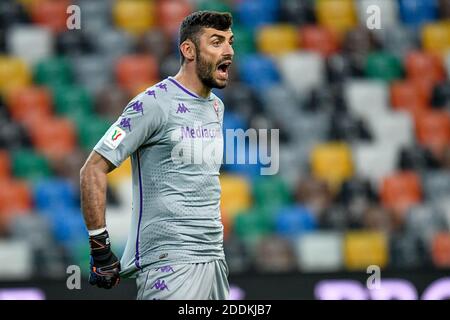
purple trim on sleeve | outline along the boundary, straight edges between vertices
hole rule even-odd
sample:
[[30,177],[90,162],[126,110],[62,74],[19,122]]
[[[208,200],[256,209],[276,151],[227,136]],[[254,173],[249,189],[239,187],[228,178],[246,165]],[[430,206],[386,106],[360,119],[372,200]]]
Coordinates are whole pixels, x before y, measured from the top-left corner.
[[169,80],[182,90],[189,95],[193,97],[203,99],[200,97],[183,86],[177,81],[173,78],[172,77],[168,77],[168,81]]
[[143,207],[143,193],[142,186],[141,169],[139,151],[138,149],[137,154],[138,175],[139,181],[139,216],[137,232],[136,241],[136,247],[135,264],[137,268],[141,269],[140,263],[139,244],[140,229],[142,217]]

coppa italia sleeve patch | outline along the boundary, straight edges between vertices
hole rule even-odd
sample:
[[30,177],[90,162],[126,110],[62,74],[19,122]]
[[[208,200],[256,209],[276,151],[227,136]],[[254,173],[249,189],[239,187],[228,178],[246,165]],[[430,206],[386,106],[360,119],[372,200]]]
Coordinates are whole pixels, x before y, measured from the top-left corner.
[[109,132],[105,140],[105,144],[113,150],[116,149],[126,136],[126,132],[122,129],[120,127],[116,126]]

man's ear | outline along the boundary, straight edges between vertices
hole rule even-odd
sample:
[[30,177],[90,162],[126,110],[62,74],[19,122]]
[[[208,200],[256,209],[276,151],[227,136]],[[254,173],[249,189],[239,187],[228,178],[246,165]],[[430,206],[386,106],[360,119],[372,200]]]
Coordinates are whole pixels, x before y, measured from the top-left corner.
[[185,41],[180,45],[180,50],[183,55],[184,55],[185,59],[189,61],[193,61],[195,59],[196,55],[195,44],[189,39]]

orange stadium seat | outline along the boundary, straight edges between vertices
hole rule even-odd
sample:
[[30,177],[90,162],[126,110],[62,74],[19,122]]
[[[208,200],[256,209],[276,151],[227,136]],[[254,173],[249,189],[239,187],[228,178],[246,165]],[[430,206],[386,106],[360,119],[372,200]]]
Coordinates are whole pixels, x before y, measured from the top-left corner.
[[418,141],[423,145],[427,146],[439,159],[440,157],[445,148],[449,146],[450,140],[450,115],[445,111],[432,110],[434,111],[425,112],[421,114],[416,119],[416,132]]
[[275,56],[280,55],[294,51],[298,48],[298,35],[296,29],[293,25],[285,24],[279,24],[277,25],[269,25],[261,27],[257,35],[257,44],[259,49],[262,53]]
[[134,35],[141,35],[150,29],[155,23],[155,10],[154,1],[144,0],[119,0],[114,3],[113,12],[114,21],[117,27]]
[[157,82],[159,77],[158,70],[158,65],[156,59],[149,55],[129,55],[121,57],[117,63],[116,68],[116,73],[118,84],[130,93],[135,93],[138,89],[147,87]]
[[0,150],[0,180],[2,179],[9,178],[11,175],[11,166],[9,154],[8,152],[4,150]]
[[32,205],[32,199],[31,192],[28,186],[25,182],[17,180],[0,180],[0,214],[3,215],[21,214],[26,213],[31,209]]
[[425,25],[422,29],[422,40],[423,48],[427,51],[438,54],[442,56],[446,55],[450,50],[450,22],[440,22],[432,23]]
[[348,232],[344,238],[344,255],[345,265],[348,270],[365,270],[370,265],[376,265],[382,268],[388,264],[388,242],[385,234],[380,232],[362,231],[355,231],[353,232]]
[[57,33],[67,31],[67,19],[69,18],[69,14],[67,13],[67,9],[72,3],[68,0],[45,0],[41,1],[34,1],[31,7],[31,16],[34,23],[50,28],[53,31]]
[[450,266],[450,233],[446,232],[442,232],[436,234],[433,239],[432,244],[432,259],[435,266],[449,268]]
[[30,134],[32,142],[38,152],[40,152],[48,157],[52,159],[57,160],[73,152],[76,144],[76,134],[74,125],[70,120],[63,118],[58,118],[55,117],[51,118],[47,118],[33,124],[30,129]]
[[415,51],[408,53],[404,61],[406,73],[409,78],[427,78],[435,82],[443,80],[445,72],[442,59],[438,56],[434,54],[418,51]]
[[37,117],[49,117],[52,113],[52,96],[50,90],[45,87],[32,86],[15,89],[11,91],[8,97],[8,106],[11,114],[14,119],[20,122],[26,123]]
[[356,26],[357,22],[356,10],[353,0],[318,0],[316,3],[316,13],[319,23],[324,26],[330,27],[331,29],[336,30],[343,35],[347,31],[352,28]]
[[158,0],[157,3],[156,11],[158,19],[158,23],[162,30],[170,37],[174,37],[177,33],[181,23],[183,19],[193,11],[192,7],[188,0],[163,0],[165,1]]
[[422,189],[419,176],[415,172],[409,171],[404,171],[402,172],[395,173],[384,178],[382,184],[380,192],[382,202],[385,207],[401,214],[405,214],[407,210],[416,204],[420,203],[422,198]]
[[404,110],[409,112],[414,115],[429,108],[426,97],[417,87],[418,86],[417,82],[410,80],[401,80],[397,81],[394,81],[391,86],[391,103],[395,110]]
[[321,26],[311,25],[301,27],[300,32],[300,41],[302,48],[320,53],[321,54],[326,57],[336,53],[339,47],[337,36],[333,30],[329,28]]
[[30,70],[24,61],[15,57],[5,56],[0,56],[0,93],[6,93],[13,89],[20,87],[27,86],[31,83],[32,76]]
[[313,174],[318,178],[323,179],[329,183],[332,188],[336,191],[344,181],[352,176],[354,172],[352,155],[350,147],[345,143],[335,142],[337,143],[331,143],[317,144],[314,148],[311,154],[311,162]]

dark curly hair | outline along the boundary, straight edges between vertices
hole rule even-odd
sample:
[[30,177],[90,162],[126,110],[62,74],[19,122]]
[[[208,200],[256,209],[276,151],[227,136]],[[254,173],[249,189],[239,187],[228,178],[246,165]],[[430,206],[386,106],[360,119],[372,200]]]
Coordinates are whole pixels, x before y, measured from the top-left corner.
[[[190,39],[195,44],[197,51],[199,44],[199,36],[203,28],[212,28],[223,31],[228,30],[232,25],[232,15],[228,12],[206,11],[198,11],[192,13],[185,18],[182,23],[180,27],[179,38],[179,45],[181,45],[185,40]],[[180,50],[181,65],[184,63],[185,58]]]

